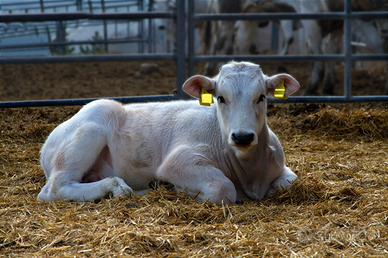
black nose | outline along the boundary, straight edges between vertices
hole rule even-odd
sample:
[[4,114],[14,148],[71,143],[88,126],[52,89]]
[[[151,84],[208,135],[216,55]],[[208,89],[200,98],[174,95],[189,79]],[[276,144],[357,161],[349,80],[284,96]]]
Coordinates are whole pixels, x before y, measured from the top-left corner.
[[252,133],[248,134],[244,134],[236,133],[238,134],[233,133],[232,135],[232,139],[237,145],[241,145],[241,146],[245,145],[249,145],[254,139],[254,134]]

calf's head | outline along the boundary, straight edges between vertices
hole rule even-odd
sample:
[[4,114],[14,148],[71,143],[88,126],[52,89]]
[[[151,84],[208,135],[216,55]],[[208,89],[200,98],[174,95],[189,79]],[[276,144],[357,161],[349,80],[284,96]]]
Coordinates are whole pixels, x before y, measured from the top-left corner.
[[221,67],[219,74],[213,78],[197,75],[190,78],[183,84],[183,90],[190,95],[200,100],[202,88],[216,97],[217,115],[222,133],[227,142],[235,152],[238,157],[244,158],[252,147],[258,144],[258,137],[263,127],[266,126],[266,97],[273,94],[276,87],[284,80],[285,90],[285,97],[290,95],[299,89],[299,83],[291,76],[287,74],[280,74],[269,77],[264,75],[259,65],[247,62],[231,62]]

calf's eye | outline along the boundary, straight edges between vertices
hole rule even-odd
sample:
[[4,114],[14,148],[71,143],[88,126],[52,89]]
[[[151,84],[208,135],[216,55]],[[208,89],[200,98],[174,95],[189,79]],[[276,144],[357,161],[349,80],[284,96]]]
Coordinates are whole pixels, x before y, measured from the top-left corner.
[[266,98],[264,94],[261,94],[258,100],[257,104],[264,100]]
[[221,102],[219,103],[225,103],[225,101],[224,97],[220,96],[219,95],[217,99]]

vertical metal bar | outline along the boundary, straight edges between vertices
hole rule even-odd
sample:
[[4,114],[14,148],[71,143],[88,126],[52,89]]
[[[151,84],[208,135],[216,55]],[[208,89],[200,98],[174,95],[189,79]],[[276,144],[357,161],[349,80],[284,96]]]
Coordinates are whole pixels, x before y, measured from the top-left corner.
[[[108,39],[107,32],[107,24],[106,20],[103,21],[103,25],[104,41],[105,41],[104,44],[104,48],[105,52],[108,52],[108,48],[107,39]],[[101,0],[101,2],[102,12],[105,13],[105,5],[104,0]]]
[[[153,21],[150,17],[148,20],[148,53],[152,53],[152,33],[153,29],[152,22]],[[149,3],[148,12],[151,12],[153,9],[153,0],[149,0]]]
[[[115,20],[115,38],[118,38],[118,22],[119,21]],[[115,13],[117,13],[118,9],[117,11],[117,7],[115,7]]]
[[193,20],[195,6],[194,5],[194,0],[189,0],[188,3],[188,18],[187,16],[188,24],[188,76],[190,77],[194,75],[195,63],[194,56],[195,58],[195,49],[194,44],[195,40],[194,31],[194,18]]
[[351,14],[351,0],[346,0],[345,3],[345,12],[346,16],[344,20],[344,49],[345,59],[344,80],[344,95],[347,100],[349,100],[351,96],[351,43],[351,32],[350,23],[351,23],[349,15]]
[[77,11],[82,11],[82,0],[76,0]]
[[177,7],[177,51],[176,55],[177,61],[176,60],[177,68],[177,81],[176,79],[177,87],[177,91],[178,99],[184,99],[185,95],[182,89],[182,86],[186,78],[186,74],[185,59],[186,59],[185,52],[185,2],[187,1],[176,1]]
[[89,10],[91,14],[93,13],[93,9],[91,0],[88,0]]
[[[127,20],[127,38],[129,38],[130,34],[130,26],[129,28],[130,24],[130,20]],[[129,12],[130,8],[131,7],[127,6],[127,12]]]
[[[48,26],[46,24],[46,31],[48,39],[48,43],[52,44],[50,43],[52,43],[51,38],[51,36],[50,31]],[[54,53],[53,49],[50,45],[49,48],[51,55],[55,54]]]
[[272,26],[271,24],[271,51],[277,50],[279,53],[279,48],[278,44],[279,40],[279,27],[276,23],[272,22],[271,21]]
[[[144,53],[144,40],[143,42],[144,36],[144,19],[140,19],[142,20],[138,21],[138,37],[140,40],[138,44],[139,51],[140,53]],[[143,11],[144,9],[144,5],[143,0],[139,0],[138,3],[138,9],[139,11]]]
[[[62,34],[64,34],[63,21],[61,20],[60,19],[57,23],[57,41],[58,43],[62,43],[65,42],[65,36]],[[57,47],[57,55],[63,55],[65,54],[64,47],[63,45]]]
[[304,39],[305,39],[305,31],[303,27],[298,30],[298,46],[299,54],[307,55],[306,54],[306,43]]
[[44,7],[43,0],[40,0],[40,5],[41,13],[44,13]]
[[156,53],[156,28],[155,19],[153,19],[152,22],[153,32],[152,36],[153,40],[153,46],[152,50],[153,48],[153,53]]

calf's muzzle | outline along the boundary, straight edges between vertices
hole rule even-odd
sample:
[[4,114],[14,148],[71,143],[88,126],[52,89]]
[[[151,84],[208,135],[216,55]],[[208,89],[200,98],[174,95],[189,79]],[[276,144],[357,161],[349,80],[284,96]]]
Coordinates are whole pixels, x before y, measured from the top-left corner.
[[244,146],[249,145],[254,139],[255,135],[252,133],[232,133],[231,138],[232,136],[232,140],[237,144],[235,145]]

